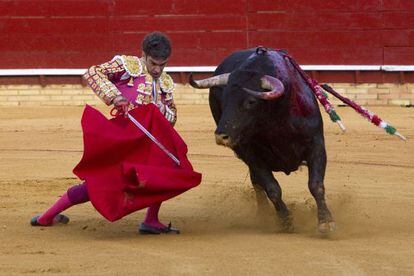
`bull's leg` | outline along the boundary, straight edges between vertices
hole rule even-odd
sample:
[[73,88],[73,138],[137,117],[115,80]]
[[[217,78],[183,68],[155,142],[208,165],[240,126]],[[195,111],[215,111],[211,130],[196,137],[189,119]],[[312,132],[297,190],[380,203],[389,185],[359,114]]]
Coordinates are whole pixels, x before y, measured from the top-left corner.
[[289,211],[286,206],[282,199],[282,191],[279,184],[275,178],[270,170],[263,169],[250,167],[250,175],[253,186],[255,189],[258,200],[261,200],[261,196],[258,187],[261,187],[265,192],[267,196],[274,205],[278,216],[281,219],[283,228],[286,231],[293,231],[292,220]]
[[257,216],[263,218],[266,213],[268,212],[269,208],[268,202],[268,198],[263,188],[259,185],[252,182],[256,197],[257,205]]
[[326,153],[323,138],[318,142],[312,146],[310,155],[308,161],[307,159],[309,177],[308,184],[309,189],[315,200],[317,205],[318,213],[318,230],[323,233],[333,232],[335,229],[335,223],[325,201],[325,193],[324,180],[326,165]]

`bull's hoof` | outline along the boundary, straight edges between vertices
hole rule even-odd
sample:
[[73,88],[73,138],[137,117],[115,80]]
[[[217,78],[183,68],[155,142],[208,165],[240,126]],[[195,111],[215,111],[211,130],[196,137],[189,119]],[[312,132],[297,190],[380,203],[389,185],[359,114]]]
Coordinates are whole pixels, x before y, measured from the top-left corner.
[[293,233],[294,231],[294,229],[293,220],[291,216],[287,216],[289,217],[280,218],[281,224],[281,228],[282,232],[287,233]]
[[329,221],[331,222],[323,222],[318,225],[318,229],[320,233],[325,234],[334,233],[336,230],[336,223],[333,221]]

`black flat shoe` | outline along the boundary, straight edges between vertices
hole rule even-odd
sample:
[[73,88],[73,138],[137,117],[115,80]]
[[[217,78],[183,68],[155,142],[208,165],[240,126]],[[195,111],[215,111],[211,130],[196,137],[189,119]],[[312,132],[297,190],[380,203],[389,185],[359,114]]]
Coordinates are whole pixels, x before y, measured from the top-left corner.
[[155,235],[163,233],[167,234],[169,233],[173,233],[180,234],[180,231],[177,229],[172,227],[170,222],[167,227],[161,228],[154,227],[144,223],[141,223],[139,227],[139,233],[142,234],[155,234]]
[[49,225],[43,225],[38,222],[38,219],[40,216],[41,215],[35,216],[30,220],[30,225],[33,226],[52,226],[53,224],[57,224],[59,223],[64,224],[68,224],[70,220],[69,217],[66,216],[62,214],[59,214],[55,216],[53,220],[53,223]]
[[41,216],[35,216],[31,218],[30,223],[31,226],[43,226],[45,225],[41,225],[38,221],[38,218]]

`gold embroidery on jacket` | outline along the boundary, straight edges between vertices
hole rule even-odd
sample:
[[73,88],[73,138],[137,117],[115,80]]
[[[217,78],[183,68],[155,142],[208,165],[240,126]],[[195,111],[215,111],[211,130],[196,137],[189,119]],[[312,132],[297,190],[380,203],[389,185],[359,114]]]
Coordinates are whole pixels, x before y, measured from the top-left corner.
[[133,77],[137,77],[141,75],[143,70],[143,67],[139,58],[135,56],[131,56],[123,55],[122,54],[121,59],[125,69],[129,75]]
[[144,91],[146,87],[144,83],[139,83],[137,88],[137,92],[144,93]]
[[177,111],[173,99],[173,91],[175,87],[173,80],[167,73],[163,72],[156,84],[156,99],[153,98],[153,78],[148,72],[145,63],[141,62],[140,59],[134,56],[129,56],[123,55],[121,56],[116,56],[110,61],[103,64],[90,67],[83,77],[87,80],[89,85],[97,96],[108,105],[112,104],[113,99],[117,96],[121,94],[120,92],[112,81],[116,81],[113,78],[116,73],[120,74],[125,73],[129,74],[131,80],[141,76],[146,76],[137,86],[136,104],[162,103],[166,105],[172,112],[174,114],[171,123],[174,125],[177,119]]
[[173,92],[174,88],[174,83],[172,78],[167,73],[163,72],[160,77],[160,86],[162,90],[162,91],[169,94]]
[[143,104],[144,96],[145,95],[139,94],[138,94],[136,99],[136,103],[139,104]]
[[109,75],[112,74],[125,71],[120,60],[118,59],[114,59],[110,61],[99,65],[90,67],[87,71],[83,76],[93,91],[105,104],[110,105],[115,97],[120,94],[120,93],[114,84],[109,80]]

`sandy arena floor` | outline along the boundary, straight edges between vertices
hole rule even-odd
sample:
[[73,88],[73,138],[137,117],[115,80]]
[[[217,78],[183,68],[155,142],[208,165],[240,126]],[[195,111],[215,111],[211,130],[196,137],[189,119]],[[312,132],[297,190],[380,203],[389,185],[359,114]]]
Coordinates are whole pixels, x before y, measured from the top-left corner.
[[171,221],[182,230],[182,235],[142,236],[137,233],[137,224],[143,219],[144,211],[140,211],[114,223],[108,222],[97,213],[89,203],[71,208],[65,212],[72,220],[67,226],[33,228],[29,224],[29,219],[44,210],[70,186],[78,182],[71,170],[81,158],[83,148],[80,121],[83,107],[51,108],[2,108],[0,119],[0,275],[40,274],[79,275],[203,275],[209,274],[226,275],[414,275],[414,108],[372,107],[373,111],[396,126],[409,139],[405,143],[372,125],[348,108],[337,108],[348,130],[344,135],[324,114],[328,161],[325,183],[328,203],[338,226],[337,233],[329,237],[321,237],[316,231],[315,203],[307,188],[307,172],[305,168],[288,176],[276,174],[283,189],[285,201],[292,211],[296,230],[293,234],[281,233],[272,207],[262,216],[256,216],[256,202],[246,166],[237,159],[230,150],[214,145],[214,127],[208,106],[179,106],[179,121],[176,127],[188,145],[190,158],[196,170],[203,173],[203,180],[200,186],[164,204],[160,214],[164,222]]

